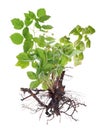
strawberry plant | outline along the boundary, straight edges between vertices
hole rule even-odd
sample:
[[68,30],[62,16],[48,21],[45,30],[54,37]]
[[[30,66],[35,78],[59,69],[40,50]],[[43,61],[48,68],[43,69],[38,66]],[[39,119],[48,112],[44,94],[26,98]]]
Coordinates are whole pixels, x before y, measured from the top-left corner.
[[[91,42],[89,38],[89,36],[95,32],[95,30],[92,26],[82,27],[78,25],[71,30],[67,35],[63,36],[58,39],[55,39],[54,35],[50,33],[53,28],[53,26],[48,24],[47,23],[46,21],[50,19],[50,16],[45,12],[47,11],[43,8],[39,8],[35,13],[31,11],[24,13],[24,20],[22,20],[18,18],[12,18],[11,22],[13,26],[16,31],[15,33],[11,34],[10,38],[14,44],[19,45],[17,46],[21,45],[23,49],[23,51],[19,53],[16,57],[18,61],[17,60],[16,66],[18,66],[22,68],[23,69],[27,67],[31,66],[33,71],[29,71],[28,70],[27,75],[31,81],[30,86],[31,87],[21,88],[21,89],[24,93],[28,93],[29,95],[23,98],[22,101],[26,99],[31,97],[35,99],[35,100],[38,104],[36,111],[44,111],[48,118],[49,118],[53,119],[55,115],[60,116],[61,114],[65,114],[75,120],[77,120],[73,117],[74,111],[75,113],[80,105],[87,106],[83,103],[79,102],[79,101],[65,95],[65,85],[62,83],[64,79],[65,73],[65,69],[70,62],[74,63],[74,66],[77,66],[81,64],[83,59],[84,59],[84,52],[86,49],[91,47]],[[47,101],[42,99],[40,95],[42,95],[45,94],[48,99]],[[71,40],[72,38],[70,37],[75,37],[75,39]],[[71,113],[68,112],[70,111]]]

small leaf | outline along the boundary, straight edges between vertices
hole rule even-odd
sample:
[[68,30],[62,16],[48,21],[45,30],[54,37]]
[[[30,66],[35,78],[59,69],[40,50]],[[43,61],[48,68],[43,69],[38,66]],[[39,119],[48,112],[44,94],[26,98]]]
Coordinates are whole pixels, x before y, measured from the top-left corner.
[[23,52],[21,53],[16,56],[19,61],[29,61],[30,59],[27,54],[28,53]]
[[60,63],[61,66],[65,66],[68,62],[69,60],[67,56],[66,55],[62,55]]
[[30,18],[35,19],[36,19],[36,17],[34,13],[35,12],[29,11],[29,14]]
[[84,56],[82,52],[81,52],[78,57],[79,57],[79,60],[83,60],[84,58]]
[[47,15],[46,14],[46,10],[43,8],[41,8],[37,10],[37,16],[40,17]]
[[30,20],[27,20],[26,18],[25,23],[25,25],[28,26],[34,21]]
[[34,81],[33,80],[30,84],[30,89],[34,89],[38,87],[40,83],[40,81],[38,80]]
[[75,35],[80,35],[79,31],[75,28],[69,33]]
[[35,26],[35,27],[41,29],[41,26],[38,21],[37,23],[36,21]]
[[72,57],[76,55],[78,55],[82,52],[80,50],[74,49],[70,55],[69,57],[71,58]]
[[54,28],[50,25],[42,25],[43,30],[44,29],[48,29],[47,30]]
[[74,58],[74,65],[76,66],[81,64],[81,60],[80,60],[78,55],[74,55],[73,60]]
[[24,52],[26,52],[30,49],[32,49],[34,43],[32,42],[34,41],[26,40],[25,41],[23,46]]
[[71,55],[74,49],[73,44],[72,43],[68,43],[68,44],[63,45],[62,49],[61,49],[65,55]]
[[29,62],[22,61],[18,61],[16,64],[16,66],[19,66],[23,69],[29,66]]
[[19,33],[15,33],[10,36],[10,37],[13,43],[18,45],[22,43],[23,41],[23,36]]
[[46,37],[45,39],[49,44],[55,42],[55,38],[51,37]]
[[30,40],[33,38],[32,34],[30,34],[29,29],[28,27],[25,27],[22,32],[23,35],[25,39]]
[[45,82],[42,84],[42,88],[45,90],[49,89],[48,88],[48,87]]
[[46,21],[51,17],[48,15],[46,15],[41,17],[38,19],[41,23],[42,22]]
[[88,39],[87,35],[85,35],[84,38],[86,42],[86,47],[89,48],[91,47],[91,42],[89,38]]
[[35,60],[33,63],[32,61],[32,66],[33,68],[37,68],[38,66],[38,64]]
[[87,48],[90,48],[91,46],[91,41],[89,40],[87,40],[86,45]]
[[49,63],[45,64],[45,65],[43,69],[45,71],[49,71],[53,69],[54,67],[54,65],[50,63]]
[[11,20],[12,23],[15,29],[22,29],[24,25],[23,21],[17,18],[15,18]]
[[26,39],[27,37],[27,36],[29,33],[29,28],[27,27],[25,27],[22,32],[23,35]]
[[36,79],[36,74],[34,72],[30,71],[29,72],[28,70],[27,75],[30,79]]
[[35,53],[35,49],[31,48],[33,49],[30,48],[27,53],[27,54],[29,57],[31,64],[35,59],[36,61],[37,57]]
[[76,47],[80,44],[80,40],[76,40],[74,43],[74,47]]
[[33,22],[33,18],[31,18],[29,13],[24,13],[25,17],[25,25],[28,26]]
[[79,25],[77,25],[76,28],[77,31],[80,32],[82,31],[82,27]]
[[89,26],[87,27],[82,29],[82,33],[85,34],[92,34],[96,31],[95,30],[93,27]]
[[78,45],[77,47],[76,45],[76,49],[82,51],[86,50],[85,49],[85,46],[83,42],[81,40]]
[[90,33],[91,34],[95,33],[95,29],[91,26],[89,26],[87,27]]
[[71,42],[69,40],[71,39],[66,36],[65,36],[60,38],[60,42],[66,44]]
[[46,40],[49,41],[55,41],[55,38],[51,37],[46,37]]
[[78,61],[74,61],[74,65],[77,66],[81,64],[81,61],[77,60]]
[[89,40],[88,36],[86,35],[85,34],[84,39],[85,41]]
[[34,40],[40,47],[45,47],[46,43],[45,42],[45,37],[40,35],[39,37],[35,37]]
[[45,50],[44,50],[40,48],[36,48],[35,52],[37,56],[42,62],[42,64],[45,64],[46,60],[46,57]]

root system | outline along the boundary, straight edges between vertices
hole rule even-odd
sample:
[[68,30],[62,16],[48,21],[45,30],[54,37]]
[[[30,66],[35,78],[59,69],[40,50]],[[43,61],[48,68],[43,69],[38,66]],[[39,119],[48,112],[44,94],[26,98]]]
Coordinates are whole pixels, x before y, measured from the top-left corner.
[[[45,113],[49,119],[50,120],[51,120],[56,116],[54,115],[59,116],[61,116],[61,114],[64,114],[70,117],[74,120],[77,121],[77,119],[73,116],[76,111],[77,113],[77,109],[80,105],[85,106],[87,106],[83,103],[79,102],[79,101],[65,95],[65,87],[66,86],[62,85],[63,78],[65,73],[65,71],[63,71],[60,77],[58,77],[54,83],[53,88],[53,90],[51,89],[46,90],[36,89],[33,90],[29,88],[21,88],[21,91],[23,91],[23,93],[28,93],[29,95],[21,99],[22,101],[30,97],[34,98],[37,102],[38,103],[38,107],[37,107],[36,111],[42,111],[42,113],[45,112]],[[40,95],[43,93],[46,96],[48,100],[46,102],[45,100],[43,101]]]

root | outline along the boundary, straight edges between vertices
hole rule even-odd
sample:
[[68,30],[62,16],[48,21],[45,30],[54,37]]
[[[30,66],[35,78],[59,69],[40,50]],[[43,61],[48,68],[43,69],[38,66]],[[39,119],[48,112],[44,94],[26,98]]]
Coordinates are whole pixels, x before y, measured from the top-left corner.
[[[87,106],[83,103],[79,102],[79,101],[69,97],[65,96],[65,86],[62,85],[63,78],[65,73],[65,71],[63,71],[61,75],[61,77],[58,77],[55,82],[53,86],[53,91],[49,89],[49,90],[34,89],[34,90],[27,88],[21,88],[21,90],[24,94],[26,93],[30,94],[29,95],[21,99],[23,101],[28,98],[31,97],[32,97],[37,101],[38,105],[36,109],[36,112],[41,111],[40,117],[39,117],[40,119],[44,111],[45,113],[46,114],[48,118],[47,122],[52,120],[53,118],[54,120],[55,115],[57,116],[61,116],[61,114],[64,114],[70,117],[74,120],[77,121],[77,119],[75,119],[73,115],[74,115],[75,112],[77,112],[77,108],[82,105],[83,106]],[[45,96],[45,100],[41,100],[44,99]],[[47,97],[47,102],[46,100]],[[43,98],[42,96],[43,94]]]

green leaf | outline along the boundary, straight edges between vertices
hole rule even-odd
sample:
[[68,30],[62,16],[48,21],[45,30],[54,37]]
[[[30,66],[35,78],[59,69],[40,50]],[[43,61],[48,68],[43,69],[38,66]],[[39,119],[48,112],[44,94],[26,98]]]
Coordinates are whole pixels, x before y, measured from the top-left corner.
[[37,23],[36,21],[35,26],[36,28],[41,29],[41,26],[38,21]]
[[74,65],[76,66],[81,64],[81,60],[79,59],[79,55],[74,55],[73,60],[74,58]]
[[85,34],[84,39],[86,42],[86,47],[89,48],[91,47],[91,42],[87,35],[86,36]]
[[32,67],[35,68],[37,68],[39,66],[37,62],[35,61],[32,62]]
[[19,61],[29,61],[30,59],[28,56],[28,54],[24,52],[23,52],[21,53],[20,53],[16,56]]
[[29,66],[29,62],[21,61],[19,60],[16,64],[16,66],[19,66],[23,69]]
[[25,40],[24,43],[23,47],[24,51],[25,52],[29,51],[28,50],[33,48],[33,43],[34,45],[33,41],[27,40]]
[[74,50],[73,44],[72,43],[68,43],[68,44],[63,45],[61,50],[62,50],[64,54],[69,56],[70,55],[71,55]]
[[86,35],[85,34],[84,39],[85,41],[89,40],[88,36]]
[[90,48],[91,46],[91,41],[89,40],[87,40],[86,45],[87,48]]
[[84,58],[84,56],[82,52],[78,55],[79,60],[83,60]]
[[28,26],[33,22],[33,18],[31,18],[29,13],[24,13],[25,17],[25,25]]
[[87,29],[89,30],[90,34],[91,34],[95,33],[95,29],[91,26],[88,26]]
[[80,43],[81,41],[80,40],[76,40],[74,43],[74,47],[77,47]]
[[47,30],[54,28],[50,25],[42,25],[43,30],[44,29],[48,29]]
[[40,81],[38,80],[34,81],[33,80],[30,84],[30,89],[34,89],[38,87],[40,83]]
[[83,42],[81,40],[78,45],[76,47],[77,50],[84,51],[85,50],[85,46]]
[[55,42],[55,38],[51,37],[46,37],[45,39],[49,44]]
[[19,33],[15,33],[11,35],[10,38],[11,39],[13,43],[18,45],[22,43],[23,41],[23,36]]
[[92,34],[96,31],[95,30],[93,27],[89,26],[87,27],[82,29],[82,33],[85,34]]
[[41,17],[37,20],[40,22],[43,22],[48,20],[50,17],[49,15],[46,15]]
[[30,71],[29,72],[28,70],[27,75],[30,79],[36,79],[36,74],[34,72]]
[[47,39],[45,40],[50,41],[55,41],[55,38],[49,36],[45,38]]
[[37,10],[37,15],[39,18],[46,15],[46,10],[43,8],[41,8]]
[[82,31],[82,27],[79,25],[78,26],[77,24],[76,29],[79,33]]
[[40,35],[39,37],[35,37],[34,40],[40,47],[45,47],[46,43],[45,42],[45,37]]
[[75,28],[69,33],[75,35],[80,35],[79,31]]
[[45,65],[46,59],[46,57],[45,50],[44,50],[40,48],[36,48],[35,51],[36,56],[37,54],[38,60],[39,58],[43,65],[44,63]]
[[42,84],[42,88],[45,90],[49,89],[48,88],[48,86],[45,82]]
[[71,39],[66,36],[65,36],[60,38],[60,42],[66,44],[71,42],[69,40]]
[[36,17],[34,13],[35,12],[29,11],[29,15],[31,19],[36,19]]
[[44,71],[49,71],[53,69],[54,67],[54,65],[50,63],[49,63],[45,64],[45,66],[43,68]]
[[31,48],[33,49],[30,48],[27,53],[27,54],[29,57],[31,62],[33,62],[37,57],[35,53],[35,49]]
[[47,51],[46,54],[47,55],[46,58],[47,56],[47,60],[49,63],[53,63],[54,59],[53,57],[54,53],[50,51]]
[[82,52],[80,50],[74,49],[70,55],[69,54],[69,58],[71,58],[75,56],[76,55],[78,55]]
[[81,64],[83,59],[84,59],[84,56],[82,51],[81,53],[74,55],[73,59],[74,57],[74,65],[76,66]]
[[69,60],[67,56],[66,55],[62,55],[60,63],[61,66],[65,66],[68,62]]
[[74,60],[74,65],[77,66],[81,64],[81,61],[77,60],[75,62]]
[[33,37],[31,33],[30,35],[29,28],[27,27],[25,27],[22,32],[23,35],[25,39],[29,40],[33,39]]
[[29,28],[27,27],[25,27],[22,32],[23,35],[26,39],[27,37],[27,36],[29,33]]
[[22,29],[24,25],[23,21],[17,18],[15,18],[11,20],[12,23],[15,29]]

